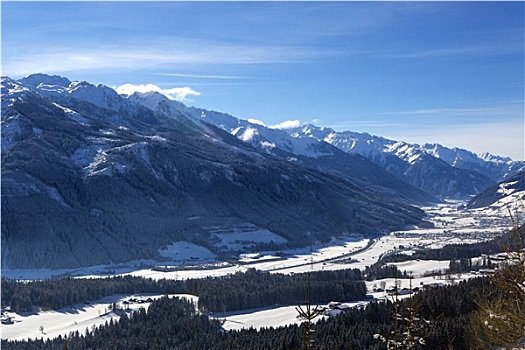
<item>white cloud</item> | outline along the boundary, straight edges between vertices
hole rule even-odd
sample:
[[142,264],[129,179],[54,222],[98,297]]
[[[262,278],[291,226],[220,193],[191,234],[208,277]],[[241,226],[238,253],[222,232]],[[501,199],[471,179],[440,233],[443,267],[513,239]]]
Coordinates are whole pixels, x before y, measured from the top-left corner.
[[260,125],[263,126],[266,126],[264,122],[260,120],[251,118],[247,120],[249,123]]
[[488,107],[486,108],[435,108],[419,109],[400,111],[387,112],[377,113],[380,115],[436,115],[434,114],[443,115],[460,115],[465,114],[486,115],[488,114],[493,115],[499,109],[495,107]]
[[130,95],[136,92],[144,93],[147,92],[157,92],[162,94],[169,98],[169,99],[184,102],[189,101],[186,97],[192,95],[194,96],[198,96],[202,94],[196,91],[189,87],[179,87],[167,89],[162,89],[158,86],[153,84],[140,85],[136,85],[127,83],[116,88],[117,93],[126,95]]
[[276,129],[288,129],[297,127],[301,126],[301,122],[298,120],[288,120],[272,126],[269,126],[269,128]]
[[189,87],[177,87],[179,88],[175,88],[164,90],[164,94],[170,98],[174,99],[178,101],[189,101],[186,97],[190,95],[196,96],[200,96],[202,94],[201,93],[194,90]]
[[152,84],[140,85],[136,85],[127,83],[120,86],[114,89],[120,94],[127,95],[131,95],[136,92],[144,93],[149,92],[156,91],[154,92],[159,92],[161,91],[160,87],[157,86]]
[[500,43],[492,43],[473,46],[466,46],[445,48],[441,48],[415,52],[398,54],[393,54],[389,57],[398,58],[422,58],[445,57],[452,57],[457,56],[461,57],[470,56],[476,56],[499,55],[523,51],[523,44],[516,40],[516,42]]
[[243,134],[242,133],[241,139],[246,142],[249,142],[253,140],[254,136],[258,135],[258,131],[256,129],[249,127],[248,127]]

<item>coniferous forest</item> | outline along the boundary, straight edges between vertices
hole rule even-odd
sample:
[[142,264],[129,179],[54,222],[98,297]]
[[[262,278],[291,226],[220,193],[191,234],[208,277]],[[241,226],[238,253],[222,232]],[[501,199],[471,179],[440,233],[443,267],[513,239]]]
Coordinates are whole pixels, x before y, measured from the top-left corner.
[[[3,303],[14,311],[32,311],[36,309],[55,309],[102,298],[115,294],[153,293],[162,294],[180,294],[185,293],[199,296],[199,309],[212,312],[232,311],[278,305],[295,305],[305,302],[307,274],[297,274],[290,276],[253,270],[220,278],[193,279],[187,280],[162,280],[158,281],[137,277],[128,276],[103,279],[77,279],[73,278],[55,279],[25,283],[2,278],[2,295]],[[351,269],[338,271],[320,271],[312,273],[312,303],[326,303],[332,300],[343,300],[348,301],[365,299],[366,289],[360,270]]]
[[[2,349],[61,349],[66,346],[70,349],[237,349],[303,349],[303,328],[298,325],[258,330],[227,331],[221,330],[221,322],[195,311],[195,307],[188,302],[177,298],[172,299],[165,297],[151,303],[147,311],[143,310],[128,314],[123,311],[119,322],[109,322],[105,326],[82,333],[77,332],[65,338],[60,337],[50,341],[34,340],[26,342],[16,341],[2,341]],[[428,327],[422,329],[420,335],[425,341],[425,349],[474,349],[475,340],[471,338],[475,329],[474,317],[478,307],[476,302],[482,294],[492,290],[491,282],[484,277],[446,287],[436,287],[422,291],[409,300],[420,319],[429,320]],[[343,314],[320,321],[315,324],[315,345],[317,349],[386,349],[385,345],[375,339],[374,334],[402,334],[410,325],[402,322],[398,322],[394,330],[394,314],[408,314],[408,300],[396,303],[388,302],[372,302],[362,308],[354,308]]]
[[[227,331],[221,330],[221,322],[195,310],[195,306],[184,300],[165,297],[152,303],[148,309],[130,313],[123,311],[120,321],[107,323],[102,327],[48,341],[34,340],[26,342],[18,341],[2,341],[2,349],[57,349],[65,346],[69,349],[303,349],[303,330],[301,326],[291,326],[258,330]],[[98,280],[66,278],[27,283],[23,283],[6,279],[2,279],[2,295],[14,310],[43,309],[52,309],[119,293],[153,292],[162,294],[191,293],[200,296],[199,309],[212,312],[282,304],[299,305],[305,302],[306,274],[299,274],[288,276],[251,270],[222,278],[178,281],[166,280],[156,281],[135,277],[118,277]],[[385,349],[386,345],[376,340],[378,334],[394,337],[402,334],[411,326],[405,322],[395,322],[395,315],[402,315],[406,322],[409,312],[415,312],[418,319],[428,320],[428,326],[419,331],[427,349],[474,349],[478,301],[488,296],[495,297],[498,293],[488,278],[480,278],[446,287],[434,287],[424,290],[407,300],[396,302],[371,302],[365,307],[351,309],[341,315],[317,322],[314,327],[316,349]],[[359,269],[329,272],[315,272],[311,274],[311,297],[313,303],[325,303],[331,300],[352,300],[364,298],[365,289]]]

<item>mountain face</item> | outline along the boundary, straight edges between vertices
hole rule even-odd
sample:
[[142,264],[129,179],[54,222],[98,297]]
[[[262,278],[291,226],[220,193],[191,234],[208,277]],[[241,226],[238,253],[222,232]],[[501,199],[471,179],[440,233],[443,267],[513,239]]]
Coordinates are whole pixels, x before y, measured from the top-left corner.
[[525,172],[521,172],[503,181],[498,184],[487,189],[470,200],[467,207],[472,209],[486,207],[493,205],[499,202],[499,206],[508,205],[513,212],[518,204],[522,203],[525,198]]
[[373,161],[398,178],[433,195],[443,198],[465,199],[480,192],[496,183],[525,169],[525,161],[513,161],[509,158],[498,157],[487,154],[479,156],[469,151],[456,148],[450,149],[437,144],[426,144],[422,146],[415,144],[410,144],[400,141],[395,141],[363,133],[357,133],[348,131],[337,132],[329,128],[321,128],[308,124],[302,127],[288,130],[290,134],[296,137],[307,137],[319,139],[331,144],[346,152],[360,154]]
[[[424,214],[421,210],[394,200],[391,193],[380,191],[381,184],[365,186],[341,176],[266,152],[212,124],[204,122],[202,116],[195,119],[190,108],[161,99],[148,107],[138,99],[153,96],[131,96],[124,98],[108,87],[38,74],[19,80],[2,77],[2,109],[1,113],[2,141],[2,227],[2,266],[10,268],[60,268],[124,262],[135,259],[160,258],[159,251],[174,242],[184,240],[205,246],[217,253],[232,254],[217,244],[213,229],[245,225],[268,230],[282,237],[288,246],[305,246],[317,240],[326,241],[336,236],[351,232],[371,234],[421,223]],[[302,150],[321,155],[333,153],[337,157],[348,156],[330,145],[305,139]],[[365,178],[375,171],[365,157],[353,156],[371,173],[359,176]],[[290,146],[296,151],[298,146],[294,143]],[[283,150],[283,154],[296,155]]]
[[501,157],[492,155],[488,153],[477,155],[467,150],[456,148],[449,149],[438,144],[423,144],[422,149],[435,157],[443,160],[452,166],[463,169],[476,171],[488,177],[497,182],[501,181],[515,175],[520,172],[525,171],[525,161],[514,161],[507,157]]
[[130,101],[136,102],[156,112],[175,117],[182,112],[191,116],[196,120],[215,125],[236,137],[240,140],[253,146],[266,154],[274,156],[283,160],[341,177],[360,187],[379,193],[386,198],[410,204],[425,204],[439,202],[437,198],[424,191],[402,181],[361,155],[353,153],[347,153],[336,147],[322,140],[308,137],[295,137],[283,130],[274,129],[239,119],[228,114],[191,107],[187,107],[179,102],[169,100],[164,96],[155,92],[148,93],[136,93],[126,98]]
[[[136,94],[127,98],[158,112],[175,115],[182,112],[217,126],[266,153],[270,154],[346,178],[360,185],[391,194],[409,203],[437,202],[437,198],[468,199],[505,178],[525,169],[525,161],[513,161],[509,158],[505,158],[484,154],[479,156],[469,151],[457,148],[450,149],[437,144],[426,144],[422,146],[349,131],[337,132],[329,128],[322,128],[309,124],[294,129],[280,130],[238,119],[228,114],[191,107],[187,107],[181,103],[169,100],[161,94],[156,93]],[[365,161],[362,157],[375,163],[375,167]]]

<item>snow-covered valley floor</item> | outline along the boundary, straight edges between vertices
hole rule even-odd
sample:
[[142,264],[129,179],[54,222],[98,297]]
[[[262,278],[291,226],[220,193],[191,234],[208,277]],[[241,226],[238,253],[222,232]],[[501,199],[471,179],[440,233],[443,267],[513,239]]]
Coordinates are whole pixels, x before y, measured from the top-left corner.
[[[165,250],[166,255],[183,257],[184,261],[191,258],[203,264],[188,268],[163,271],[158,269],[144,268],[144,264],[153,265],[153,261],[143,261],[121,266],[102,266],[74,271],[40,270],[36,271],[2,270],[2,276],[25,279],[40,279],[67,273],[86,278],[101,278],[111,275],[130,275],[156,279],[183,279],[222,276],[251,268],[278,273],[298,273],[313,270],[333,270],[353,268],[363,269],[377,262],[381,255],[396,252],[408,254],[419,248],[438,248],[450,243],[469,243],[485,241],[501,234],[511,227],[511,220],[506,211],[493,207],[486,209],[468,210],[461,207],[459,201],[422,209],[428,213],[428,220],[434,224],[433,228],[413,228],[396,232],[374,239],[366,239],[358,233],[326,244],[286,251],[243,255],[236,263],[223,263],[216,261],[207,249],[185,242],[176,242]],[[83,332],[113,319],[119,318],[122,311],[114,312],[107,309],[109,304],[125,300],[132,296],[115,296],[73,308],[55,311],[46,311],[28,315],[9,314],[15,323],[1,326],[2,339],[46,338],[66,335],[73,331]],[[224,328],[228,329],[272,327],[301,322],[296,316],[295,306],[280,306],[278,307],[211,315],[225,321]],[[472,278],[474,274],[455,275],[451,278],[427,276],[429,271],[446,271],[449,261],[425,260],[410,260],[396,264],[401,271],[405,270],[413,276],[412,280],[398,280],[399,288],[418,287],[422,285],[452,283],[461,279]],[[388,297],[385,292],[372,292],[374,288],[382,285],[387,289],[396,283],[393,279],[366,282],[370,294],[375,300]],[[130,304],[130,308],[148,307],[148,303]],[[351,307],[371,300],[361,302],[343,303]],[[178,264],[175,259],[171,265]]]

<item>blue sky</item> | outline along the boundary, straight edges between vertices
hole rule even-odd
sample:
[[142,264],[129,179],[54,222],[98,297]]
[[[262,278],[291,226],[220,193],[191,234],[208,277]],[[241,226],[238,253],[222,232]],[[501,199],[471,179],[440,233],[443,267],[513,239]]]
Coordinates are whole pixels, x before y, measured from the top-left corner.
[[477,152],[488,152],[524,160],[524,2],[79,2],[8,2],[2,1],[2,74],[17,78],[40,72],[117,87],[127,84],[140,85],[151,84],[190,105],[229,113],[243,119],[254,118],[270,126],[288,120],[345,130],[365,132],[393,139],[419,143],[438,142],[450,147],[458,146]]

